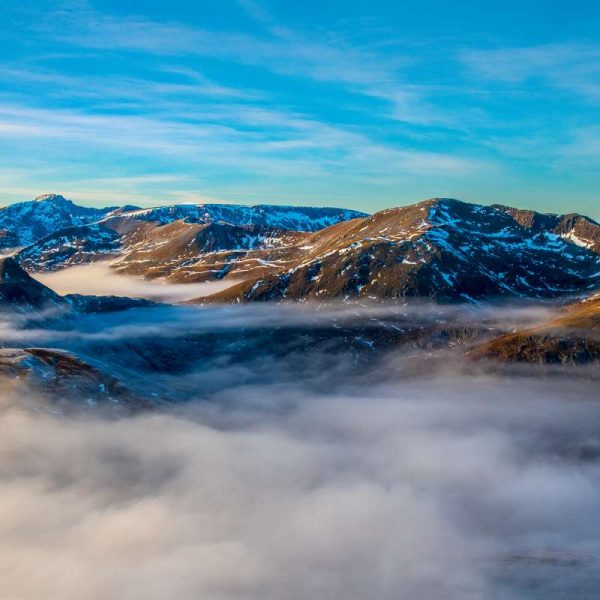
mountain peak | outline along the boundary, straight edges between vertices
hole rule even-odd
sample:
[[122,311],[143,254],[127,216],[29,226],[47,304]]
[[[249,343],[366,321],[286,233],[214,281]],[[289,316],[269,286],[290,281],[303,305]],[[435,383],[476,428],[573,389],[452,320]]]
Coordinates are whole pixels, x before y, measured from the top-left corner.
[[72,204],[71,200],[68,200],[63,196],[59,194],[47,193],[49,194],[44,194],[39,196],[35,198],[34,202],[44,202],[58,204]]

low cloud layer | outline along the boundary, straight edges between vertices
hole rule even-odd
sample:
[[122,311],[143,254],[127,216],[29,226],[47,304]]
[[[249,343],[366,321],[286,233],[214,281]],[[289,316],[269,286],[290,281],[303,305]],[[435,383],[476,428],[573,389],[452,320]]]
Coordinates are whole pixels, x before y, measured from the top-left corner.
[[[113,420],[87,414],[54,416],[49,410],[24,410],[37,404],[5,388],[0,416],[0,568],[3,596],[23,600],[92,600],[119,597],[190,600],[303,600],[307,598],[455,600],[595,599],[600,578],[600,434],[596,384],[579,379],[534,376],[503,378],[451,366],[407,377],[401,369],[415,354],[392,351],[356,379],[355,354],[320,349],[311,356],[250,350],[234,363],[218,356],[205,366],[201,355],[190,371],[138,375],[148,391],[166,383],[187,392],[167,410]],[[354,318],[377,322],[396,310],[389,307],[295,311],[285,307],[243,307],[199,309],[173,307],[86,318],[66,329],[48,333],[58,345],[80,334],[89,349],[95,335],[105,334],[111,353],[124,352],[121,346],[152,349],[139,338],[155,341],[160,335],[180,354],[176,342],[184,332],[199,334],[209,326],[221,333],[285,323],[318,328],[333,318],[346,325]],[[497,315],[530,322],[541,316],[536,310],[513,309]],[[127,354],[116,354],[115,362],[126,363]],[[404,309],[409,320],[421,309]],[[496,323],[484,313],[481,320]]]
[[317,396],[271,386],[246,388],[180,414],[145,416],[118,421],[59,419],[11,409],[0,416],[0,562],[5,596],[26,599],[91,599],[123,596],[157,599],[336,598],[423,598],[595,598],[600,549],[597,406],[580,398],[559,399],[557,386],[456,380],[374,389],[350,396]]
[[158,301],[171,302],[183,301],[210,295],[234,285],[238,281],[220,281],[192,284],[168,284],[158,280],[153,281],[118,274],[105,262],[76,266],[59,271],[47,273],[38,273],[33,276],[40,282],[61,294],[76,293],[90,295],[111,295],[137,297]]

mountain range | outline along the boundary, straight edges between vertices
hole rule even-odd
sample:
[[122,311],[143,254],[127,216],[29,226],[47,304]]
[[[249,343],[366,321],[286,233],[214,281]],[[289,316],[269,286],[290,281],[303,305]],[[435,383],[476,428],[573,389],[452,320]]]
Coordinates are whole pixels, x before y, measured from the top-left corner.
[[19,202],[0,208],[0,248],[8,248],[28,245],[46,236],[62,229],[81,226],[100,221],[110,216],[124,214],[141,221],[164,224],[179,220],[189,223],[198,223],[203,224],[222,221],[237,225],[254,225],[291,230],[313,231],[347,219],[364,216],[364,213],[344,209],[261,205],[253,206],[211,204],[185,205],[171,205],[145,209],[129,205],[98,208],[80,206],[58,194],[44,194],[31,201]]
[[[171,206],[140,210],[106,208],[101,219],[87,223],[70,224],[44,236],[20,250],[14,257],[27,271],[36,272],[61,269],[78,264],[110,259],[115,272],[178,283],[230,280],[231,286],[202,302],[237,302],[277,300],[313,300],[317,301],[422,297],[445,301],[478,301],[496,297],[549,298],[565,295],[587,293],[600,285],[600,224],[582,215],[549,215],[501,206],[483,206],[440,197],[406,207],[389,209],[370,215],[339,209],[220,205],[197,205]],[[62,197],[47,197],[43,202],[64,204]]]
[[[232,284],[216,294],[196,300],[205,304],[307,301],[325,306],[343,301],[365,305],[393,299],[400,308],[409,298],[427,301],[424,308],[374,317],[370,313],[350,321],[340,316],[311,323],[234,328],[226,332],[185,332],[167,338],[142,336],[122,343],[93,338],[56,347],[17,345],[0,341],[0,374],[38,389],[51,388],[56,399],[84,392],[94,402],[114,402],[133,407],[154,405],[154,397],[146,397],[128,372],[168,374],[202,361],[233,360],[242,366],[255,353],[282,356],[319,352],[350,353],[354,360],[395,351],[449,352],[481,363],[504,364],[580,365],[600,362],[600,224],[582,215],[550,215],[497,205],[484,206],[441,197],[368,215],[342,209],[220,205],[184,205],[142,209],[128,206],[99,209],[80,207],[58,195],[50,195],[3,209],[0,220],[5,230],[4,240],[32,241],[0,261],[0,312],[18,315],[19,328],[41,327],[59,331],[87,318],[99,318],[96,328],[117,313],[134,309],[159,311],[144,317],[147,323],[166,318],[164,309],[147,300],[113,296],[59,295],[30,275],[108,259],[115,272],[175,283],[227,280]],[[555,300],[550,318],[535,325],[513,326],[499,317],[492,322],[482,313],[440,312],[425,306],[463,305],[474,307],[502,299],[522,302]],[[118,378],[114,376],[126,364],[130,366]]]

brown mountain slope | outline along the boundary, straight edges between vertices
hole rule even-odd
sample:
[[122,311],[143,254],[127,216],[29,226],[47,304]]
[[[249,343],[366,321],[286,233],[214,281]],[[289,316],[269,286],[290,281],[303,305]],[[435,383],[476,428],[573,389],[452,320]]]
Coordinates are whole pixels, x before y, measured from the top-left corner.
[[[494,296],[531,297],[549,297],[592,289],[600,283],[600,256],[593,248],[574,241],[568,234],[557,234],[555,221],[548,216],[546,230],[542,225],[546,216],[540,215],[541,226],[535,228],[522,224],[522,219],[501,208],[480,206],[447,199],[433,199],[409,207],[385,210],[372,216],[339,224],[311,235],[302,241],[302,245],[281,250],[270,272],[252,277],[209,298],[210,301],[227,302],[266,300],[313,300],[363,298],[433,297],[442,300],[473,300]],[[265,260],[265,256],[248,253],[246,260]],[[600,234],[600,226],[589,221],[594,233]]]
[[[278,248],[299,243],[311,234],[302,232],[282,230],[262,225],[234,225],[219,222],[205,223],[191,223],[181,220],[164,223],[144,220],[127,215],[118,215],[90,225],[63,229],[22,250],[16,257],[20,264],[29,271],[36,272],[59,269],[75,265],[110,259],[114,261],[113,266],[118,272],[150,278],[163,277],[176,282],[205,281],[222,277],[235,262],[242,261],[249,252],[271,251],[276,253]],[[257,266],[261,266],[260,261],[255,261]]]
[[540,364],[583,364],[600,361],[600,293],[586,300],[569,306],[561,316],[537,328],[518,331],[495,338],[476,349],[471,355],[476,358],[487,358],[509,362],[524,362]]

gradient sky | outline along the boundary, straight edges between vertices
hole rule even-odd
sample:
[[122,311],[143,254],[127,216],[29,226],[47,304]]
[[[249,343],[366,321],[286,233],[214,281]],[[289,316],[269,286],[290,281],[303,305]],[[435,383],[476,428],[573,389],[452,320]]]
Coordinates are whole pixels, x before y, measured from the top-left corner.
[[50,1],[0,2],[0,203],[29,199],[44,192],[58,192],[84,204],[135,203],[140,205],[211,200],[222,201],[337,205],[373,211],[434,196],[449,196],[477,202],[500,202],[548,211],[581,211],[600,219],[600,5],[591,1],[484,1],[276,0],[160,1],[96,0]]

